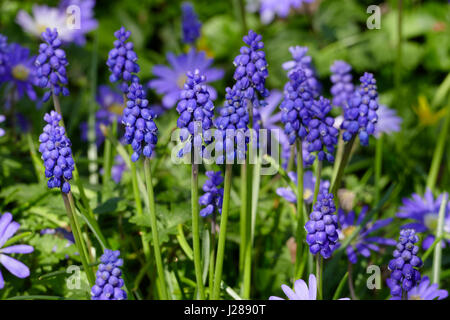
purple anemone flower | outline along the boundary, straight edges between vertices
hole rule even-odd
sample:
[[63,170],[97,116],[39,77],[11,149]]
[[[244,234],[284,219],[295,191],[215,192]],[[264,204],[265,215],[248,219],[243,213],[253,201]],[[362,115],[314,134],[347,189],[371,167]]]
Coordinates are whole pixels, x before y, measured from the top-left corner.
[[[311,171],[306,171],[304,174],[303,181],[304,187],[304,191],[303,195],[305,203],[311,204],[313,200],[315,184],[316,182],[316,178]],[[296,203],[297,199],[296,200],[296,195],[291,188],[287,188],[281,187],[283,188],[277,188],[276,193],[280,196],[284,198],[289,202]],[[328,190],[330,186],[330,182],[327,180],[321,180],[320,187],[319,186],[320,192]],[[297,176],[295,172],[289,172],[288,175],[291,180],[297,185]]]
[[[0,216],[0,264],[7,269],[10,273],[19,278],[25,278],[30,275],[30,271],[28,267],[21,262],[9,256],[8,254],[26,254],[30,253],[34,251],[33,247],[29,245],[12,245],[7,247],[3,247],[8,240],[15,234],[20,227],[20,224],[14,221],[11,213],[7,212]],[[5,284],[3,276],[0,269],[0,289],[3,289]]]
[[377,112],[378,120],[375,125],[375,129],[374,134],[375,138],[379,138],[383,133],[389,135],[394,132],[398,132],[401,130],[401,126],[403,119],[397,115],[397,110],[391,109],[384,105],[379,105]]
[[[5,116],[0,114],[0,123],[1,123],[5,122],[6,118]],[[5,134],[5,130],[2,128],[0,128],[0,137],[4,136]]]
[[281,18],[286,18],[292,9],[299,9],[303,3],[311,3],[315,0],[260,0],[260,17],[263,24],[268,24],[274,20],[275,16],[279,16]]
[[[308,285],[301,279],[295,281],[294,286],[294,291],[289,286],[283,284],[281,287],[283,291],[286,295],[289,300],[317,300],[317,280],[314,274],[309,274],[309,280]],[[268,300],[286,300],[282,298],[277,296],[276,296],[270,296]],[[349,298],[342,298],[338,300],[349,300]]]
[[408,292],[408,300],[442,300],[448,297],[448,291],[443,289],[438,289],[438,284],[432,284],[428,276],[424,276],[420,282],[420,284],[413,288]]
[[[97,28],[98,22],[93,18],[94,14],[95,0],[62,0],[59,7],[50,7],[46,5],[33,5],[32,10],[32,16],[23,10],[19,10],[15,20],[22,28],[25,32],[38,37],[48,28],[52,29],[56,28],[60,38],[64,43],[74,43],[78,45],[84,45],[86,41],[85,34]],[[74,5],[79,8],[79,21],[76,21],[78,12],[74,7],[69,6]],[[69,18],[72,18],[73,26],[67,23]]]
[[[405,224],[401,228],[414,229],[418,232],[430,233],[424,238],[422,245],[423,249],[426,250],[431,246],[435,239],[434,235],[437,227],[438,219],[438,214],[444,194],[439,195],[435,200],[430,189],[427,188],[423,198],[416,193],[412,194],[411,198],[405,198],[402,200],[403,204],[399,209],[396,217],[407,219],[411,219],[416,220],[416,222]],[[450,233],[450,201],[445,208],[445,213],[444,232]],[[441,243],[445,246],[445,240]],[[450,244],[450,239],[446,241]]]
[[5,71],[0,81],[7,82],[16,88],[17,99],[21,99],[25,93],[33,101],[38,99],[33,87],[38,85],[36,74],[36,68],[34,64],[36,56],[30,56],[30,50],[16,43],[14,43],[9,45],[7,53],[7,60],[8,62],[5,66]]
[[[176,56],[172,53],[168,53],[167,56],[170,66],[162,65],[154,65],[152,72],[157,78],[148,82],[148,86],[153,89],[159,94],[163,94],[162,104],[164,108],[169,109],[173,107],[177,102],[181,91],[187,78],[186,72],[198,69],[201,74],[205,75],[206,79],[206,83],[217,81],[224,76],[224,70],[209,67],[213,64],[213,59],[208,59],[205,52],[196,50],[192,48],[188,53]],[[212,86],[206,85],[208,91],[212,100],[217,99],[217,92]]]
[[[395,245],[397,240],[375,236],[371,236],[372,233],[386,226],[392,222],[392,217],[374,222],[368,221],[360,230],[354,239],[346,249],[346,251],[349,261],[354,264],[356,263],[358,254],[368,258],[370,255],[371,251],[379,252],[380,249],[378,245]],[[338,231],[340,243],[338,245],[353,233],[357,227],[361,225],[368,211],[368,207],[366,206],[362,208],[357,220],[354,211],[350,211],[347,215],[342,208],[338,208],[338,219],[339,227]]]

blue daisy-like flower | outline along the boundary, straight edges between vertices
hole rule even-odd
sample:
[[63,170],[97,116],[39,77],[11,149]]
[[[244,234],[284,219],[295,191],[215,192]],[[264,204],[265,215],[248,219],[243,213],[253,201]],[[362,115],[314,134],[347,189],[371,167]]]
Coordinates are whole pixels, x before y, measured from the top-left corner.
[[224,75],[224,71],[220,69],[212,68],[211,67],[213,60],[206,57],[206,53],[203,51],[197,51],[192,48],[188,53],[179,55],[177,56],[172,53],[167,53],[167,59],[170,65],[171,66],[161,65],[155,65],[152,70],[153,74],[158,77],[148,82],[149,88],[156,90],[157,93],[163,95],[162,101],[162,105],[165,109],[169,109],[176,105],[176,104],[179,99],[179,95],[183,88],[187,78],[187,72],[198,69],[200,74],[203,74],[206,78],[206,87],[212,100],[217,99],[217,92],[213,87],[207,84],[221,79]]
[[[402,226],[401,228],[414,229],[418,232],[429,233],[424,239],[422,243],[423,250],[427,250],[431,246],[435,239],[434,235],[437,227],[438,219],[438,214],[444,194],[440,195],[435,199],[430,189],[427,189],[423,197],[414,192],[410,198],[405,198],[402,200],[403,204],[399,209],[397,217],[405,219],[412,219],[417,221],[415,222],[409,223]],[[445,209],[444,231],[450,234],[450,201]],[[443,247],[445,245],[445,241],[443,241]],[[448,239],[446,242],[450,243]]]
[[[349,261],[354,264],[357,262],[357,256],[361,255],[367,258],[370,257],[371,251],[379,252],[379,245],[395,245],[396,241],[393,239],[370,235],[374,232],[388,225],[392,222],[393,218],[388,218],[373,222],[369,220],[360,230],[358,234],[346,249],[346,251]],[[339,228],[338,230],[339,238],[341,242],[351,235],[355,230],[363,221],[368,211],[368,207],[364,206],[361,210],[357,218],[354,210],[347,213],[341,208],[338,209],[338,220]]]

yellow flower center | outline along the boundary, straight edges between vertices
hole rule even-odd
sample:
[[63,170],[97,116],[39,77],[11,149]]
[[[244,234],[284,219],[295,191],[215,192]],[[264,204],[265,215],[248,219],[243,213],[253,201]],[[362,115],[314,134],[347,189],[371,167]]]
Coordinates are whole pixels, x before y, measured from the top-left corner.
[[427,227],[429,230],[433,231],[437,230],[438,220],[438,215],[434,213],[429,213],[424,216],[424,223]]
[[23,65],[21,64],[19,64],[12,68],[12,74],[14,78],[18,80],[23,81],[27,80],[30,72],[30,70]]
[[41,34],[44,32],[45,32],[48,27],[47,25],[39,24],[37,26],[38,33]]
[[413,295],[409,297],[408,300],[424,300],[421,296],[417,295]]
[[344,239],[352,235],[352,234],[356,228],[356,226],[349,226],[345,228],[342,231],[342,233],[344,237]]
[[116,103],[112,103],[108,108],[108,110],[109,112],[120,116],[123,112],[123,105]]
[[305,200],[309,198],[313,195],[313,191],[310,189],[308,188],[304,190],[303,197]]
[[187,76],[184,74],[183,74],[179,76],[176,82],[178,87],[181,89],[183,89],[185,83],[187,79]]

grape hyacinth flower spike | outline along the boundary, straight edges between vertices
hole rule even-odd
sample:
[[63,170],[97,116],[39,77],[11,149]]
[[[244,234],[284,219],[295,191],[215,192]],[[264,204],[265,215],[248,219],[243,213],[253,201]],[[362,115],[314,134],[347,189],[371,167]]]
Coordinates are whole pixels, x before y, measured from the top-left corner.
[[346,105],[348,100],[354,92],[354,86],[352,82],[352,77],[351,73],[352,67],[344,61],[336,60],[330,68],[330,70],[332,73],[330,79],[333,84],[331,88],[331,93],[333,97],[332,101],[333,105],[344,108]]
[[114,48],[109,51],[107,65],[112,74],[110,75],[109,80],[113,83],[121,80],[120,88],[123,93],[127,93],[129,84],[131,82],[137,82],[138,80],[135,74],[139,72],[140,68],[136,62],[138,58],[136,53],[134,51],[134,46],[133,42],[127,42],[132,32],[126,30],[123,26],[113,34],[118,39],[114,41]]
[[91,300],[127,300],[127,293],[121,288],[124,286],[124,281],[122,278],[122,272],[120,268],[123,266],[123,259],[119,258],[120,255],[120,251],[114,251],[107,249],[105,249],[104,254],[100,258],[101,263],[99,264],[95,283],[91,290]]
[[293,60],[283,63],[282,68],[290,72],[298,70],[302,70],[304,72],[307,79],[307,82],[314,97],[320,96],[321,89],[321,85],[317,78],[316,72],[314,67],[312,63],[312,57],[307,55],[308,47],[295,46],[288,48],[292,56]]
[[194,44],[196,40],[200,37],[200,32],[202,24],[198,19],[196,12],[194,10],[193,5],[189,2],[183,2],[182,5],[182,26],[183,42],[187,44]]
[[251,30],[243,38],[243,40],[247,46],[241,46],[240,53],[234,60],[234,64],[236,68],[233,76],[236,81],[235,85],[235,89],[243,92],[243,98],[251,101],[254,107],[259,107],[261,104],[258,98],[258,94],[263,98],[269,97],[269,92],[265,85],[265,81],[268,76],[267,62],[265,57],[265,53],[262,49],[264,48],[264,44],[262,41],[262,36]]
[[66,67],[68,64],[65,51],[61,48],[62,42],[58,37],[58,32],[54,29],[47,28],[42,34],[42,37],[45,42],[40,44],[39,50],[39,54],[35,60],[35,64],[37,68],[36,75],[38,78],[38,85],[42,88],[51,89],[46,91],[43,97],[43,102],[48,101],[52,93],[57,97],[61,94],[65,96],[69,95],[69,91],[66,87],[68,80],[66,72]]
[[[322,97],[320,99],[313,102],[311,107],[313,118],[308,123],[309,132],[305,139],[309,142],[307,151],[311,153],[313,152],[317,152],[319,161],[327,160],[329,162],[334,162],[334,158],[333,154],[337,143],[338,131],[334,126],[334,118],[328,115],[332,108],[329,100]],[[310,157],[315,157],[311,155]]]
[[[20,244],[18,245],[12,245],[5,247],[3,247],[8,240],[11,239],[20,227],[20,224],[14,221],[11,213],[7,212],[0,215],[0,264],[8,270],[12,274],[17,277],[22,279],[27,277],[30,275],[30,271],[28,267],[21,262],[9,256],[9,254],[25,254],[32,253],[34,250],[33,246]],[[0,290],[4,288],[5,282],[1,270],[0,271]]]
[[50,111],[52,112],[45,114],[44,119],[47,123],[43,130],[43,133],[39,136],[40,145],[39,150],[41,153],[45,168],[45,176],[49,179],[47,184],[49,188],[60,188],[62,192],[68,194],[71,188],[69,182],[72,178],[74,167],[74,161],[72,157],[71,143],[66,134],[65,128],[58,125],[61,120],[61,115],[54,111]]
[[187,78],[184,87],[180,94],[180,100],[176,108],[180,116],[177,121],[177,126],[181,129],[180,134],[181,141],[186,141],[185,146],[180,150],[179,155],[181,157],[186,154],[191,152],[192,149],[197,150],[201,149],[204,144],[209,144],[212,140],[212,134],[210,130],[213,124],[214,109],[214,105],[210,98],[210,96],[205,84],[206,77],[200,73],[198,69],[193,72],[187,72]]
[[394,299],[402,298],[403,294],[407,294],[411,289],[415,287],[421,278],[420,272],[418,270],[423,264],[422,260],[417,255],[419,247],[415,245],[419,240],[418,236],[415,233],[415,229],[405,229],[400,231],[400,236],[396,248],[393,253],[394,258],[389,263],[388,267],[391,272],[390,278],[387,279],[387,284],[391,290],[391,294]]
[[222,208],[223,194],[223,188],[219,187],[223,183],[223,179],[221,171],[213,172],[215,171],[207,171],[206,175],[208,178],[202,188],[205,193],[199,199],[199,204],[205,207],[199,212],[202,217],[206,217],[214,213],[221,213]]
[[133,82],[130,86],[127,95],[128,99],[123,114],[122,121],[125,126],[125,141],[132,146],[133,152],[131,159],[134,163],[138,160],[142,154],[147,158],[151,157],[156,146],[158,129],[154,121],[155,115],[153,111],[148,108],[149,103],[142,85],[137,82]]
[[378,104],[378,97],[376,81],[372,74],[367,72],[360,78],[361,84],[348,101],[348,105],[344,109],[344,120],[342,123],[341,127],[344,131],[343,136],[343,141],[350,141],[357,133],[359,136],[361,145],[367,146],[369,142],[369,135],[373,135],[375,131],[375,125],[378,118],[377,114]]
[[297,139],[302,140],[308,135],[308,124],[311,118],[311,110],[313,102],[313,95],[307,83],[307,79],[305,73],[301,70],[296,70],[289,73],[289,81],[285,88],[284,99],[280,106],[282,113],[281,120],[284,125],[284,131],[288,138],[290,144],[293,145]]
[[313,254],[320,254],[324,259],[329,259],[339,239],[337,231],[338,227],[338,220],[337,215],[334,214],[336,210],[333,195],[323,190],[317,197],[317,201],[314,205],[312,213],[310,215],[310,220],[306,223],[305,228],[307,232],[306,241],[310,247],[310,252]]

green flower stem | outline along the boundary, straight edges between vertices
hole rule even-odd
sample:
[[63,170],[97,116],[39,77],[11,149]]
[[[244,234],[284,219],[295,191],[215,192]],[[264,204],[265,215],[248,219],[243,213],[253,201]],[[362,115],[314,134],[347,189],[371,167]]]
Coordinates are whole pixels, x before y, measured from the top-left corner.
[[[442,243],[440,240],[436,245],[434,252],[433,261],[433,282],[439,285],[440,281],[441,264],[442,258]],[[444,228],[444,223],[446,208],[447,207],[448,195],[444,194],[441,204],[438,217],[438,223],[436,237],[438,239],[442,237]]]
[[440,167],[446,142],[447,142],[448,134],[450,123],[450,100],[447,107],[446,114],[444,121],[443,126],[439,134],[438,141],[435,148],[432,160],[431,165],[426,184],[428,188],[434,191]]
[[[74,166],[73,177],[76,184],[79,190],[82,203],[85,208],[89,214],[91,218],[95,219],[95,217],[93,212],[91,208],[82,183],[80,179],[79,173],[75,162]],[[64,128],[65,128],[65,124],[63,119],[63,115],[61,109],[59,98],[58,96],[54,94],[53,90],[52,89],[52,94],[54,105],[55,110],[61,117],[61,123]]]
[[232,170],[232,164],[226,164],[224,186],[224,192],[222,210],[220,226],[218,245],[215,272],[213,294],[213,299],[217,301],[220,297],[220,292],[222,277],[223,263],[225,247],[226,237],[226,230],[227,226],[229,209],[230,197],[231,186]]
[[375,182],[374,180],[375,188],[374,203],[378,203],[380,200],[381,184],[380,186],[382,168],[383,146],[383,137],[384,137],[382,133],[380,133],[380,136],[376,139],[375,160]]
[[92,287],[95,283],[95,277],[92,268],[89,267],[89,262],[87,250],[84,242],[82,237],[78,221],[75,211],[70,202],[68,194],[61,192],[71,228],[79,254],[83,267],[86,272],[90,287]]
[[246,185],[246,202],[245,232],[244,263],[244,270],[242,286],[242,295],[243,299],[250,299],[251,279],[252,249],[252,213],[253,191],[253,173],[254,169],[253,160],[254,143],[253,136],[253,105],[251,100],[247,100],[249,119],[249,126],[250,136],[246,161],[247,168],[246,177],[247,180]]
[[150,166],[150,162],[149,158],[145,158],[144,163],[145,178],[149,202],[150,220],[152,234],[155,259],[160,286],[161,294],[160,298],[167,301],[167,294],[165,278],[161,255],[157,225],[156,211],[154,194],[152,180],[152,176]]
[[316,273],[317,287],[318,297],[317,295],[317,300],[323,300],[322,281],[323,283],[322,275],[323,277],[323,258],[319,255],[321,254],[316,254]]
[[356,136],[353,136],[350,141],[347,142],[347,143],[344,147],[343,155],[341,160],[338,165],[338,169],[336,170],[336,174],[333,178],[331,186],[331,192],[333,193],[335,201],[337,201],[337,192],[340,186],[344,171],[347,164],[349,162],[352,149]]
[[96,120],[96,100],[97,78],[98,54],[98,29],[93,33],[94,37],[93,46],[90,69],[90,100],[88,104],[88,131],[87,135],[88,141],[88,149],[87,154],[89,162],[88,168],[89,172],[89,182],[94,185],[98,184],[98,150],[96,142],[96,130],[95,126]]
[[199,296],[199,300],[204,300],[205,296],[204,287],[202,279],[202,271],[201,252],[200,243],[199,222],[198,183],[198,164],[192,162],[191,169],[191,194],[192,216],[192,223],[193,245],[193,249],[195,272],[197,284],[197,289]]
[[211,226],[210,235],[211,240],[210,251],[209,272],[209,296],[210,300],[212,299],[213,287],[214,280],[215,258],[216,235],[216,212],[213,212]]
[[297,242],[296,258],[294,271],[295,273],[295,279],[299,279],[302,275],[301,264],[303,249],[303,241],[305,237],[304,226],[305,224],[303,212],[304,202],[304,184],[303,180],[304,174],[303,162],[302,149],[302,144],[301,140],[297,139],[297,193],[296,191],[297,199],[297,234],[296,238]]
[[[111,170],[113,163],[114,153],[114,149],[113,151],[111,140],[107,139],[106,138],[104,145],[104,154],[103,165],[104,169],[103,180],[103,188],[104,192],[108,190],[109,182],[110,184],[111,174]],[[111,126],[111,133],[113,137],[117,137],[117,121],[113,121],[112,125]]]
[[316,203],[318,194],[319,193],[321,177],[322,167],[322,161],[318,161],[318,162],[316,170],[316,181],[314,190],[313,205]]
[[239,254],[240,252],[239,259],[239,274],[242,275],[244,270],[245,261],[246,227],[246,222],[247,214],[246,216],[247,204],[247,167],[248,169],[247,162],[247,158],[246,161],[241,167],[241,172],[240,195],[241,200],[240,209],[240,239]]
[[342,160],[344,148],[344,142],[342,138],[342,132],[341,130],[338,139],[338,143],[336,153],[335,161],[334,161],[332,177],[333,178],[337,176],[338,168]]
[[42,183],[44,176],[45,178],[44,172],[44,168],[41,160],[37,154],[33,139],[30,132],[26,132],[26,136],[30,151],[30,154],[38,181]]

